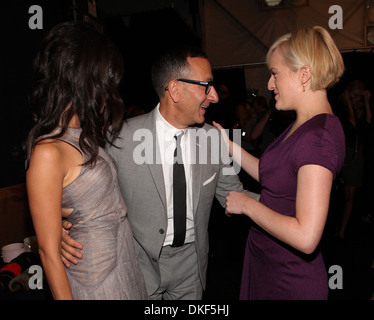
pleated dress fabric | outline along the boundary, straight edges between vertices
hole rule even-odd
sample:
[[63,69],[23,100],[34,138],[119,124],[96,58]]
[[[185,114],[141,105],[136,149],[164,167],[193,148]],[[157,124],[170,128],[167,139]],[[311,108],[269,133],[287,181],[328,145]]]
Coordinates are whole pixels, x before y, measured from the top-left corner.
[[[66,269],[74,299],[85,300],[142,300],[148,298],[144,280],[139,263],[130,226],[127,219],[127,209],[118,185],[116,164],[112,158],[104,149],[100,147],[98,158],[95,166],[82,166],[80,174],[75,181],[63,189],[62,207],[73,210],[67,220],[73,224],[69,235],[83,245],[83,257],[77,265],[73,264]],[[73,146],[83,154],[83,164],[87,159],[79,144],[79,139],[81,132],[81,128],[68,128],[66,135],[58,139]]]

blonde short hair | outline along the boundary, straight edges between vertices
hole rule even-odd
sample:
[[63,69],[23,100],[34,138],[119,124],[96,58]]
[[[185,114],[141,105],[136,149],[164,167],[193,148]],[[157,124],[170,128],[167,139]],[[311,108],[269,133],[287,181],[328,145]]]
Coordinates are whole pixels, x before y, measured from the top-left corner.
[[276,40],[269,50],[266,57],[267,64],[269,65],[271,56],[274,51],[279,48],[286,64],[291,70],[296,71],[305,65],[309,66],[312,74],[311,81],[311,90],[314,91],[329,88],[338,82],[344,71],[344,63],[341,55],[333,40],[327,30],[320,26],[312,26],[314,27],[301,28],[291,33],[282,36]]

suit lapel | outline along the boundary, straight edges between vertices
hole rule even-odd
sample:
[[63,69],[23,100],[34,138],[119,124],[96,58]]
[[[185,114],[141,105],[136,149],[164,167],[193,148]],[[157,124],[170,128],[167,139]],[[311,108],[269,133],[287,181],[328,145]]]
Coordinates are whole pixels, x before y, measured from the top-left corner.
[[148,120],[145,124],[146,128],[150,129],[153,135],[153,147],[154,145],[153,163],[149,163],[148,166],[150,171],[157,190],[166,211],[167,210],[166,197],[165,185],[164,180],[162,165],[159,159],[159,145],[157,137],[155,112],[157,112],[157,107],[152,112]]
[[[191,142],[190,149],[192,150],[196,150],[195,159],[193,160],[195,160],[191,166],[192,174],[192,194],[193,200],[192,198],[193,206],[193,212],[194,216],[195,216],[197,209],[198,204],[199,202],[201,186],[202,176],[202,166],[199,162],[200,146],[198,141],[193,139],[191,139],[190,144]],[[197,129],[193,127],[190,129],[192,129],[196,130]]]

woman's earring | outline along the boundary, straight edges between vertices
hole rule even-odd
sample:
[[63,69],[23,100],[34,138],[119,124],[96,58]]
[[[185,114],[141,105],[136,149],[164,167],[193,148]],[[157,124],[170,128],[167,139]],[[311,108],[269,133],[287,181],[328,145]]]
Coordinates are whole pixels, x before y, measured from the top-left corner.
[[303,89],[302,89],[304,93],[305,91],[305,84],[302,85]]

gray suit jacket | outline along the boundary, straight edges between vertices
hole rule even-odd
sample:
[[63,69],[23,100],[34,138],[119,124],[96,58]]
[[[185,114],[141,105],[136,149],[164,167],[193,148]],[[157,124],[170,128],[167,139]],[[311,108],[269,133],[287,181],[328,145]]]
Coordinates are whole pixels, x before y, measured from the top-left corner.
[[[128,217],[132,230],[142,269],[146,282],[148,293],[152,294],[157,290],[160,284],[160,277],[158,259],[165,239],[167,224],[166,197],[162,166],[157,159],[157,152],[156,123],[155,116],[157,108],[149,113],[127,120],[124,124],[119,138],[114,142],[118,148],[110,147],[108,150],[117,163],[119,184],[128,210]],[[229,191],[234,190],[244,192],[242,184],[239,180],[237,175],[224,175],[222,171],[227,166],[220,161],[215,164],[201,164],[197,163],[192,165],[193,193],[193,206],[195,233],[195,243],[199,268],[199,275],[204,289],[205,288],[209,246],[208,235],[208,225],[212,203],[215,195],[223,207],[225,203],[225,198]],[[207,149],[207,159],[210,159],[210,149],[208,140],[208,149],[205,142],[196,144],[197,155],[202,146]],[[140,153],[147,157],[147,163],[137,164]],[[140,133],[150,133],[143,136],[143,144],[138,139],[139,128],[144,130]],[[204,125],[202,129],[218,130],[212,126]],[[148,138],[146,143],[144,136]],[[134,154],[139,156],[134,158]]]

